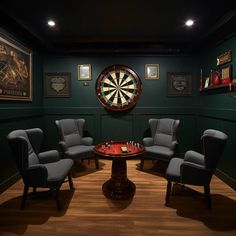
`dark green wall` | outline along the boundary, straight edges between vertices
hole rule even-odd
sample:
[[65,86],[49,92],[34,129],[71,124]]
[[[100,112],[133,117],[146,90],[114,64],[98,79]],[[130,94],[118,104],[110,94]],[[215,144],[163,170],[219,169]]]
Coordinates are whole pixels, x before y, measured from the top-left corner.
[[[42,57],[37,52],[33,50],[33,76],[32,74],[33,82],[33,102],[17,101],[10,101],[0,100],[0,142],[1,146],[0,163],[0,190],[5,188],[7,185],[13,181],[17,175],[17,172],[6,139],[7,134],[11,131],[15,129],[23,129],[33,127],[42,127],[43,123],[43,114],[42,87],[42,78],[43,74],[42,67]],[[21,43],[27,47],[30,46],[23,41],[25,40],[19,40],[16,35],[11,35],[2,29],[0,29],[0,33],[3,33]]]
[[[230,48],[233,52],[233,66],[235,66],[236,38],[232,37],[216,47],[199,56],[192,55],[186,56],[148,56],[140,55],[134,56],[116,55],[108,56],[104,55],[71,57],[43,56],[33,48],[33,102],[0,101],[0,121],[0,140],[2,147],[0,158],[0,188],[10,182],[17,174],[6,140],[6,136],[11,130],[24,128],[41,127],[45,133],[45,145],[49,148],[57,148],[58,138],[54,120],[68,117],[75,118],[86,118],[86,134],[94,137],[95,143],[110,139],[117,139],[141,141],[148,131],[148,119],[152,117],[169,117],[180,119],[181,123],[178,134],[178,138],[180,145],[180,152],[184,153],[187,149],[198,149],[200,136],[205,129],[212,128],[220,129],[228,134],[229,140],[227,147],[219,167],[218,174],[227,182],[236,186],[235,160],[234,155],[235,151],[234,144],[236,133],[235,93],[218,92],[199,94],[199,72],[202,67],[205,75],[209,69],[215,67],[216,57]],[[132,110],[118,113],[107,111],[99,102],[95,94],[95,83],[98,76],[103,69],[112,64],[124,64],[135,70],[142,80],[143,88],[143,93],[137,104]],[[43,96],[43,75],[47,72],[71,72],[71,96],[67,98],[47,98]],[[167,97],[167,72],[184,72],[192,72],[194,93],[192,97]],[[92,64],[92,79],[87,86],[83,86],[83,81],[77,81],[77,68],[78,64]],[[160,64],[160,80],[144,80],[144,64]],[[30,48],[30,43],[18,38],[17,35],[9,35]]]
[[[171,117],[181,119],[181,125],[179,131],[179,138],[181,141],[181,150],[182,152],[195,145],[194,132],[189,132],[189,130],[194,130],[196,122],[194,112],[195,102],[195,96],[189,97],[167,97],[167,72],[175,72],[184,71],[193,73],[193,83],[196,88],[195,82],[197,74],[195,61],[189,56],[116,56],[96,56],[92,57],[45,57],[44,72],[71,72],[71,98],[44,98],[45,125],[45,129],[48,133],[48,146],[54,146],[58,143],[56,128],[54,123],[55,119],[60,119],[66,117],[84,117],[86,120],[86,128],[88,133],[93,136],[96,143],[106,140],[114,139],[125,140],[134,140],[141,141],[148,128],[148,119],[152,117]],[[135,107],[131,111],[123,112],[113,112],[105,110],[98,100],[95,93],[95,82],[101,71],[112,64],[124,64],[136,71],[142,81],[143,87],[143,94]],[[83,81],[77,81],[77,64],[92,64],[92,79],[89,83],[89,86],[83,86]],[[160,64],[160,80],[144,80],[144,68],[145,64]]]
[[[226,89],[220,90],[221,89],[210,92],[199,93],[196,100],[197,102],[197,106],[196,113],[198,118],[197,127],[197,131],[198,137],[204,129],[209,128],[215,128],[221,130],[227,134],[229,138],[224,155],[220,162],[218,170],[221,177],[227,180],[235,186],[236,186],[236,161],[235,154],[236,150],[235,146],[236,134],[236,92],[229,92]],[[200,68],[203,68],[203,74],[208,77],[211,69],[216,69],[216,58],[220,55],[229,50],[232,50],[232,60],[231,64],[232,68],[236,67],[236,36],[232,36],[232,37],[226,40],[217,46],[206,52],[202,55],[199,61],[201,62]],[[235,79],[236,74],[233,74]]]

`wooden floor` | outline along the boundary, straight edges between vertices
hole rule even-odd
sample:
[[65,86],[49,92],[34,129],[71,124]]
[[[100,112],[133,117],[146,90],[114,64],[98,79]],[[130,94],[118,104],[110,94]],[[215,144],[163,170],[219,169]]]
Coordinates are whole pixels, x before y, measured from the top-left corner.
[[[70,192],[68,183],[63,184],[62,190],[60,195],[64,208],[62,212],[58,212],[51,193],[47,192],[41,192],[27,201],[26,207],[22,212],[19,208],[23,186],[22,180],[0,195],[0,236],[15,235],[28,235],[33,236],[42,235],[49,236],[47,235],[68,236],[72,235],[95,236],[109,236],[172,235],[178,236],[191,235],[196,235],[200,236],[207,235],[236,235],[236,195],[234,191],[220,180],[214,176],[211,184],[212,194],[212,201],[213,207],[211,211],[207,210],[203,196],[199,193],[183,190],[176,186],[169,206],[165,206],[166,181],[163,177],[165,166],[161,163],[157,163],[154,168],[151,161],[145,162],[144,171],[139,170],[139,161],[128,161],[128,177],[136,184],[136,192],[134,198],[129,200],[112,201],[103,196],[101,188],[103,183],[110,178],[111,170],[111,161],[107,160],[100,160],[100,170],[96,170],[93,161],[88,165],[87,161],[81,165],[77,165],[74,171],[74,182],[75,190]],[[195,188],[195,190],[203,190],[200,188]]]

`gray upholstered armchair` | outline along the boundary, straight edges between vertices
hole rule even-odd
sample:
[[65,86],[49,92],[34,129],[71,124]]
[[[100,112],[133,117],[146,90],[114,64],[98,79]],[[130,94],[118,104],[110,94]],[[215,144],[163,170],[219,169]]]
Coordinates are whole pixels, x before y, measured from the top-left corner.
[[140,167],[141,171],[143,169],[144,159],[147,158],[147,159],[160,160],[168,161],[172,158],[176,151],[177,145],[178,143],[176,137],[176,132],[180,122],[181,121],[177,120],[166,118],[163,118],[159,119],[149,119],[149,123],[151,132],[151,137],[147,137],[143,138],[143,144],[145,147],[145,153],[142,158],[141,161]]
[[73,165],[73,161],[69,159],[59,159],[59,154],[57,150],[52,150],[40,153],[40,148],[43,137],[43,133],[41,129],[37,128],[22,130],[16,130],[9,133],[7,137],[9,143],[17,166],[20,173],[23,179],[24,185],[24,190],[21,205],[21,209],[25,208],[25,203],[27,198],[29,187],[33,187],[35,192],[37,187],[44,188],[49,188],[55,190],[56,194],[57,207],[59,211],[61,208],[58,195],[60,188],[66,177],[68,177],[70,188],[73,189],[73,183],[70,175],[70,171]]
[[95,159],[96,170],[97,169],[99,169],[99,165],[97,157],[93,154],[93,150],[94,146],[92,145],[93,141],[94,140],[90,137],[83,137],[83,130],[85,122],[85,120],[83,119],[63,119],[59,120],[55,121],[58,131],[59,135],[59,144],[64,158],[70,158],[73,160],[81,160],[91,158],[91,157]]
[[208,208],[211,208],[210,186],[210,182],[216,168],[219,160],[224,150],[226,143],[227,139],[227,135],[220,131],[211,129],[207,129],[203,134],[201,138],[201,142],[203,151],[203,154],[190,150],[185,153],[184,159],[178,158],[172,158],[169,164],[166,173],[167,182],[166,203],[169,203],[172,187],[172,182],[183,184],[187,184],[200,186],[204,186],[205,196]]

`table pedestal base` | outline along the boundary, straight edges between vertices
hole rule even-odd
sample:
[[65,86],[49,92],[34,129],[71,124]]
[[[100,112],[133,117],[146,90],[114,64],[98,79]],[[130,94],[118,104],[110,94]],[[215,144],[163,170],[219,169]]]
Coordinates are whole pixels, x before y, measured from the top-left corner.
[[105,196],[110,199],[118,199],[116,200],[123,199],[128,199],[132,197],[133,197],[136,188],[134,183],[130,181],[127,177],[127,171],[126,160],[113,160],[112,165],[112,172],[111,179],[110,179],[104,183],[102,189]]
[[107,198],[115,200],[124,199],[128,199],[133,197],[136,188],[134,183],[127,179],[127,180],[121,183],[116,183],[110,179],[104,183],[102,188],[103,192],[103,193]]

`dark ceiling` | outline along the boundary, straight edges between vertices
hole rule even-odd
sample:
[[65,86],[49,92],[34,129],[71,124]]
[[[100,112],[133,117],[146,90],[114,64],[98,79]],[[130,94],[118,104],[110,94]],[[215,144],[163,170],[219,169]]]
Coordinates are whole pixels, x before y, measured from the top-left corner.
[[[226,36],[235,31],[236,27],[236,0],[207,1],[197,0],[88,0],[46,0],[37,1],[11,0],[5,0],[0,3],[1,12],[0,17],[2,27],[22,35],[30,42],[49,52],[68,54],[81,53],[182,53],[190,53],[195,52],[204,47],[223,40]],[[190,28],[185,28],[184,21],[189,18],[195,19],[195,25]],[[49,28],[47,24],[47,19],[54,19],[56,22],[56,28]]]

